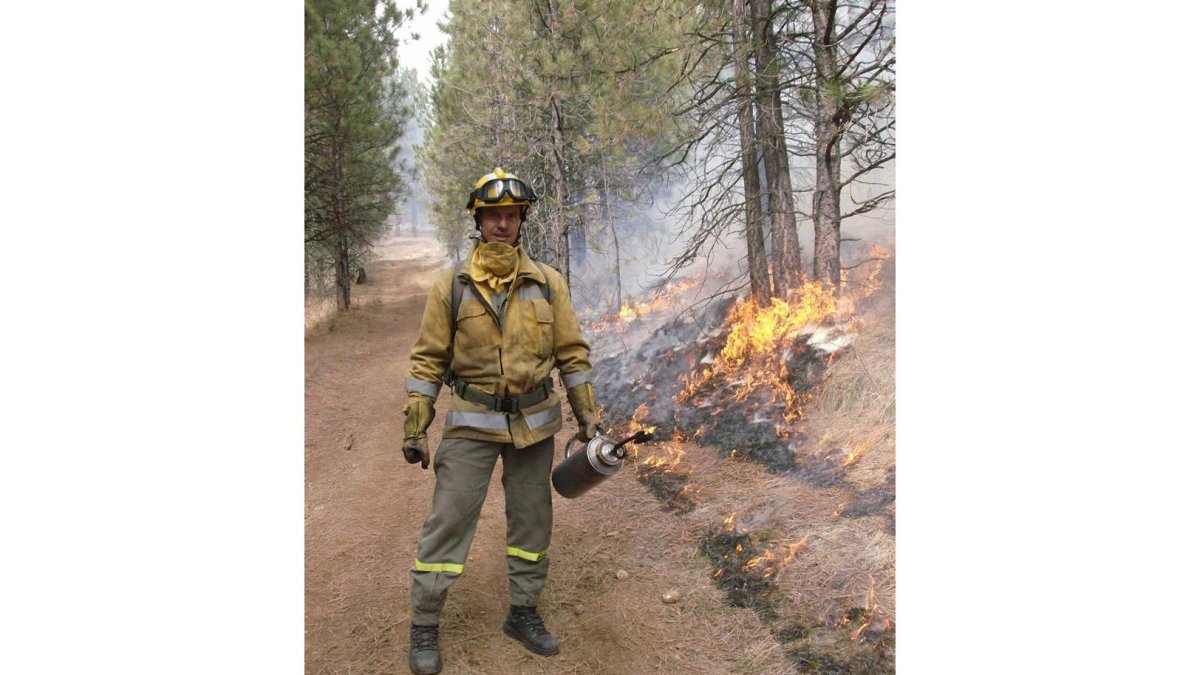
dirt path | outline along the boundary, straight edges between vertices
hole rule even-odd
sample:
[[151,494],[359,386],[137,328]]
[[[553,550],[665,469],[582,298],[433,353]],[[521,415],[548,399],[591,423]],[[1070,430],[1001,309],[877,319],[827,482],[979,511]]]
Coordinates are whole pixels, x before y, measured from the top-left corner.
[[[442,262],[437,245],[429,239],[400,237],[383,247],[380,259],[368,267],[369,285],[355,287],[355,308],[306,338],[306,504],[305,508],[306,566],[306,672],[311,673],[407,673],[408,572],[415,554],[416,538],[431,501],[434,473],[405,463],[400,453],[408,353],[415,340],[428,289]],[[499,630],[508,602],[505,574],[503,493],[495,471],[464,575],[451,590],[441,628],[445,673],[509,673],[796,672],[777,641],[750,610],[727,607],[709,578],[711,571],[682,527],[626,469],[578,501],[555,496],[550,578],[540,606],[549,627],[562,641],[562,654],[549,658],[533,656]],[[430,436],[431,448],[440,441],[444,392]],[[559,450],[576,429],[564,405],[568,420],[558,439]],[[683,600],[665,605],[659,597],[670,588],[681,590]],[[619,568],[629,572],[627,580],[615,577]]]

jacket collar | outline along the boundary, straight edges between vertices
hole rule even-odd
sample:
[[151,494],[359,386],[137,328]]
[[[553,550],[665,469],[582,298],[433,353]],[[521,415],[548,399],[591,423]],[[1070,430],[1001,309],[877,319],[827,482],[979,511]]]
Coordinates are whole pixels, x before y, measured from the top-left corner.
[[[539,267],[529,255],[523,246],[518,246],[518,267],[517,278],[529,280],[542,285],[547,285],[547,280]],[[457,276],[467,282],[471,281],[470,275],[466,265],[463,265],[461,269],[458,271]],[[471,252],[474,250],[474,246],[478,246],[480,241],[476,240]],[[468,252],[468,258],[472,254]]]

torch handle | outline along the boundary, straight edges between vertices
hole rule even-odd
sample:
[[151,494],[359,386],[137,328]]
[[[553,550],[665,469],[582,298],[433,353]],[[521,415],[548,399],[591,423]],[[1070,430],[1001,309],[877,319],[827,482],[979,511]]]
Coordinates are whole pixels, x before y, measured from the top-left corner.
[[614,449],[616,456],[623,459],[626,454],[624,451],[619,452],[626,443],[633,442],[642,443],[653,439],[653,434],[650,432],[641,430],[615,444]]

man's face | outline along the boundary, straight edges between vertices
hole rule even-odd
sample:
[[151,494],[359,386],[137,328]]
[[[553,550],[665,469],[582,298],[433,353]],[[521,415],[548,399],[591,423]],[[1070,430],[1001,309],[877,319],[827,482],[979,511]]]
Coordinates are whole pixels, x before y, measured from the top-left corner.
[[519,234],[521,206],[515,205],[479,208],[481,232],[486,242],[499,243],[514,245]]

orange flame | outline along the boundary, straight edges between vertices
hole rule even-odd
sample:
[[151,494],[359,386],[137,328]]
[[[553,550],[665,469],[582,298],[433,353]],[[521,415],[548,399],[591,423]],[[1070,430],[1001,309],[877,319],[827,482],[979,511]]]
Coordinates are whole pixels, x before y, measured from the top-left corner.
[[663,456],[653,456],[643,460],[642,465],[652,469],[663,468],[664,471],[670,471],[676,468],[684,456],[684,451],[679,446],[668,446],[667,449],[671,454],[670,458]]
[[[749,572],[757,568],[761,571],[763,577],[769,577],[775,574],[794,559],[799,551],[806,547],[808,536],[794,542],[781,542],[768,548],[761,555],[747,561],[742,568],[742,572]],[[775,549],[781,545],[787,551],[780,557],[775,556]]]
[[882,281],[880,277],[884,261],[892,257],[893,251],[876,243],[871,245],[867,255],[866,261],[851,269],[842,269],[842,280],[843,294],[859,299],[869,297],[882,287]]
[[[850,635],[851,641],[862,641],[864,632],[873,625],[879,630],[888,630],[892,624],[891,620],[881,615],[880,608],[876,598],[876,583],[873,575],[868,575],[869,587],[862,606],[866,611],[857,619],[862,622]],[[853,620],[848,616],[838,622],[838,627],[848,628]]]
[[702,388],[727,384],[736,385],[732,395],[735,400],[744,401],[754,392],[764,388],[771,392],[772,402],[783,403],[785,420],[789,423],[801,419],[804,397],[798,396],[788,383],[787,359],[796,339],[806,327],[817,325],[835,316],[838,310],[838,300],[832,289],[810,281],[790,292],[787,301],[776,298],[767,306],[759,306],[752,298],[741,300],[733,306],[726,320],[729,330],[725,345],[712,364],[696,375],[687,378],[677,401],[683,403],[695,399]]
[[849,467],[857,463],[866,449],[868,444],[864,442],[865,443],[856,444],[846,456],[842,463],[842,467]]
[[[635,410],[628,424],[619,424],[612,430],[616,435],[623,436],[634,433],[638,430],[644,430],[653,432],[657,429],[657,425],[646,426],[644,423],[649,416],[649,409],[647,403],[642,403]],[[635,459],[639,458],[639,444],[635,443],[625,446],[629,455]]]
[[[746,401],[755,391],[768,390],[772,404],[782,404],[784,421],[790,425],[803,418],[804,409],[812,395],[798,395],[789,384],[788,360],[796,349],[806,349],[808,345],[798,344],[800,338],[818,326],[835,324],[833,346],[826,358],[832,363],[840,340],[836,335],[850,333],[857,329],[858,323],[853,315],[855,302],[869,296],[883,286],[879,276],[885,259],[892,256],[891,250],[873,244],[866,262],[845,270],[839,295],[832,287],[809,281],[789,291],[785,299],[773,298],[768,305],[760,306],[751,298],[741,299],[731,309],[726,320],[728,331],[725,344],[710,364],[701,371],[684,378],[684,387],[675,400],[681,404],[696,400],[704,393],[727,385],[731,387],[733,400]],[[779,437],[786,438],[790,432],[780,428]]]
[[648,405],[643,401],[635,410],[630,424],[636,425],[640,425],[649,415]]
[[618,333],[627,324],[639,318],[658,313],[679,306],[679,296],[685,292],[698,287],[704,278],[700,275],[679,280],[679,282],[671,283],[653,292],[645,299],[626,298],[622,300],[620,307],[590,322],[588,326],[590,332],[598,334]]

